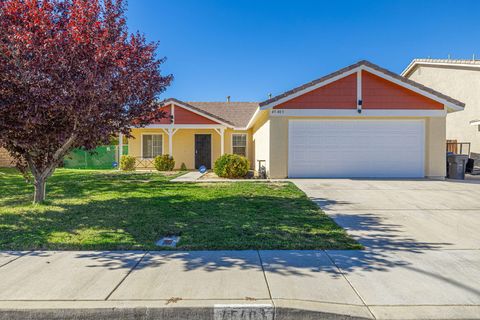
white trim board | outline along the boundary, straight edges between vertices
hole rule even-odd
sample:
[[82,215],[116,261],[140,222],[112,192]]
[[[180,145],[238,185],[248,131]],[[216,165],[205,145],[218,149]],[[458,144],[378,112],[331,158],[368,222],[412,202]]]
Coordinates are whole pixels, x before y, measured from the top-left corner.
[[[143,128],[150,129],[170,129],[168,128],[175,129],[221,129],[226,127],[222,125],[213,125],[207,124],[209,125],[195,124],[180,124],[176,125],[164,124],[152,124],[144,127]],[[138,127],[131,127],[133,128],[137,128]]]
[[261,110],[259,106],[247,124],[247,126],[243,128],[233,128],[236,130],[248,130],[255,122],[260,113]]
[[445,117],[447,113],[445,110],[430,110],[408,109],[362,109],[362,113],[358,113],[357,109],[272,109],[270,112],[270,116],[275,117],[289,117],[293,116],[300,117],[353,117],[357,118],[376,117]]

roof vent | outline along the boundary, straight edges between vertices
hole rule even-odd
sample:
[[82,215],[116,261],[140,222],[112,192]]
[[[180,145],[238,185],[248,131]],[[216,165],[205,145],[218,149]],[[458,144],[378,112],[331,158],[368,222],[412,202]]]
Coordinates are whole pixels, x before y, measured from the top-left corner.
[[227,97],[227,102],[231,102],[230,101],[231,96],[227,96],[226,99]]
[[269,100],[270,99],[272,98],[272,94],[270,92],[268,95]]

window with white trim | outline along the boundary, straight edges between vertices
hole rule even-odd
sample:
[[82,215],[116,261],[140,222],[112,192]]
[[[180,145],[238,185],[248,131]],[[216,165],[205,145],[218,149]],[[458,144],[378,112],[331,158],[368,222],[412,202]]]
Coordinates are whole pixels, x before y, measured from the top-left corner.
[[247,145],[247,134],[232,134],[232,153],[246,157]]
[[154,158],[159,155],[163,155],[163,135],[159,134],[144,134],[146,135],[142,135],[142,157],[147,159],[150,158]]

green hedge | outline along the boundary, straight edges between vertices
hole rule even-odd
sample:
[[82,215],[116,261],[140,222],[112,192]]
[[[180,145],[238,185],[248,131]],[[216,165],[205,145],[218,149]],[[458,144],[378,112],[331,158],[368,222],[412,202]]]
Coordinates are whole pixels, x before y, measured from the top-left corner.
[[242,178],[246,176],[248,172],[250,165],[249,160],[243,156],[232,154],[224,154],[215,161],[214,167],[214,171],[219,177],[230,178]]

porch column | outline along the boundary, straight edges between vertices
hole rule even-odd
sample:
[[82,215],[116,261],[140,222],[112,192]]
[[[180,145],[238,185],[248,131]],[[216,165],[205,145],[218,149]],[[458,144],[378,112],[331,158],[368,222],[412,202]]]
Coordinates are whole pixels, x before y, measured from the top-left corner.
[[169,146],[169,155],[172,156],[173,150],[173,129],[171,128],[168,129]]
[[117,163],[118,163],[117,169],[120,170],[120,163],[123,152],[123,134],[121,133],[119,133],[118,154],[118,159]]
[[220,132],[221,144],[221,155],[225,154],[224,153],[224,128],[220,128]]
[[168,135],[169,143],[169,155],[172,156],[173,156],[173,137],[175,133],[179,130],[178,128],[174,129],[175,128],[170,128],[166,129],[163,129],[166,134]]

